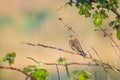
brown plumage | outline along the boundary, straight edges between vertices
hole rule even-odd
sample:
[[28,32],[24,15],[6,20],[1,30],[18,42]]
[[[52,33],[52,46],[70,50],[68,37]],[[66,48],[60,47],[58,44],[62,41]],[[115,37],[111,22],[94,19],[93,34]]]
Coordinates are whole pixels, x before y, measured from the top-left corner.
[[81,46],[79,41],[74,35],[70,35],[69,38],[69,44],[71,48],[75,51],[78,51],[80,54],[81,55],[85,57],[86,55],[82,48],[82,46]]

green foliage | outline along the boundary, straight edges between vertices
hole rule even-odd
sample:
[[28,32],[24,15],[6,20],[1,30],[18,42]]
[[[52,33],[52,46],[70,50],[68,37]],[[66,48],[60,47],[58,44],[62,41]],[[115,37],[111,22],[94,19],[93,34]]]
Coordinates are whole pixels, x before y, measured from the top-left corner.
[[109,24],[109,26],[113,28],[114,30],[115,28],[117,32],[116,35],[119,41],[120,39],[120,17],[119,16],[115,18],[117,19],[115,21],[111,21]]
[[5,61],[9,62],[9,65],[14,64],[15,56],[16,58],[16,53],[14,52],[10,52],[12,53],[7,53],[5,57],[3,57],[3,62],[7,62]]
[[88,11],[92,9],[93,9],[92,4],[90,3],[86,3],[84,2],[82,3],[78,1],[76,4],[76,6],[79,10],[79,14],[81,15],[85,15],[85,17],[90,17],[91,15],[92,14]]
[[[109,17],[108,12],[110,11],[114,13],[115,15],[116,13],[116,17],[117,19],[112,21],[108,23],[110,27],[111,26],[114,28],[112,29],[116,29],[117,33],[116,35],[119,40],[120,40],[120,33],[119,29],[120,21],[120,15],[117,10],[119,8],[118,4],[119,6],[119,0],[76,0],[74,3],[74,0],[71,0],[68,2],[70,6],[74,4],[75,4],[76,8],[80,9],[79,10],[79,14],[81,15],[85,15],[85,17],[90,17],[91,15],[93,16],[94,24],[96,27],[100,27],[102,24],[104,19],[108,18]],[[93,3],[97,3],[94,5],[93,7]]]
[[31,72],[36,69],[36,66],[34,65],[30,65],[28,66],[23,68],[23,71],[26,72]]
[[72,76],[70,80],[89,80],[92,76],[92,74],[86,71],[82,70],[83,71],[75,70],[72,72]]
[[[42,68],[41,69],[41,64],[41,63],[37,65],[39,66],[33,65],[28,65],[28,66],[23,68],[23,70],[26,74],[30,74],[31,76],[35,78],[35,80],[48,80],[49,78],[49,73],[46,69]],[[88,72],[83,70],[82,71],[76,70],[75,69],[72,73],[72,77],[71,75],[70,80],[89,80],[92,76],[93,75]],[[4,62],[8,61],[10,65],[14,63],[14,60],[16,56],[16,53],[14,52],[10,52],[12,53],[7,53],[5,57],[3,58],[3,62]],[[58,61],[61,65],[62,64],[66,65],[67,64],[66,59],[67,58],[59,58]],[[24,79],[27,80],[29,79],[28,76]]]
[[43,69],[39,69],[35,70],[32,74],[33,78],[34,76],[36,80],[48,80],[49,76],[49,74],[47,70]]
[[102,25],[103,19],[109,18],[108,17],[108,16],[104,9],[100,10],[99,12],[97,11],[93,14],[94,22],[95,26],[99,26]]
[[64,64],[64,66],[67,62],[66,63],[66,58],[59,58],[58,61],[60,64]]
[[120,24],[118,29],[117,27],[117,37],[120,41]]
[[[23,68],[23,70],[24,72],[29,73],[37,80],[48,80],[49,76],[49,75],[48,71],[42,68],[39,68],[34,65],[28,65],[28,66]],[[26,77],[26,79],[27,79],[27,78]]]

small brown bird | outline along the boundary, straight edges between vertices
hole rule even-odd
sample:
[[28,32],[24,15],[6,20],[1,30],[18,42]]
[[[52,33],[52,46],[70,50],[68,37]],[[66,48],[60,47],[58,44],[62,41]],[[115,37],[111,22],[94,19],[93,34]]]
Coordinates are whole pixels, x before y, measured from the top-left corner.
[[86,55],[82,48],[82,46],[81,46],[79,41],[74,35],[70,35],[69,38],[69,44],[71,48],[75,51],[78,51],[80,54],[81,55],[85,57]]

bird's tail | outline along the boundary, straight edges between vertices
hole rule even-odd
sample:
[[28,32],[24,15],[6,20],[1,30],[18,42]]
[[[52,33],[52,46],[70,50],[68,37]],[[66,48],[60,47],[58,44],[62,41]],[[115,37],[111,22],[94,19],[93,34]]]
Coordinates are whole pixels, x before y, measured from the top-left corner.
[[87,55],[84,51],[80,51],[80,55],[84,57]]

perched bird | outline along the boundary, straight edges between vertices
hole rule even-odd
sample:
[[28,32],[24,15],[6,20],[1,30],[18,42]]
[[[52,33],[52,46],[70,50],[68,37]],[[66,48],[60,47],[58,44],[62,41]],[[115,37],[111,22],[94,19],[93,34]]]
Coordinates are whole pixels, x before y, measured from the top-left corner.
[[81,55],[85,57],[86,55],[82,48],[82,46],[81,46],[79,41],[74,35],[70,35],[69,38],[69,45],[74,51],[78,51],[80,54]]

